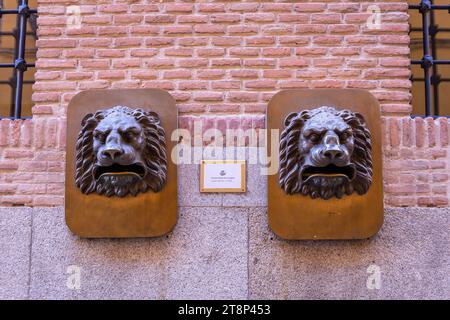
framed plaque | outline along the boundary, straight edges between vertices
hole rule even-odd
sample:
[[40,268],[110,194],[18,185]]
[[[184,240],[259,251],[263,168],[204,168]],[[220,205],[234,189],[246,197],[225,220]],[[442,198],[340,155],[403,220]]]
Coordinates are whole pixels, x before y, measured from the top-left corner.
[[246,173],[246,165],[245,160],[202,160],[201,164],[200,183],[200,192],[239,192],[241,193],[246,191]]

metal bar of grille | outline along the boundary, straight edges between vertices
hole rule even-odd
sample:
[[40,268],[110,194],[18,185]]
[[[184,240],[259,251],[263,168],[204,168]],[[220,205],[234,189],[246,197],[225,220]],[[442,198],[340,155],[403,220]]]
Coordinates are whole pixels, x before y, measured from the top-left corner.
[[13,69],[13,75],[9,80],[0,82],[0,84],[6,84],[11,86],[12,92],[10,114],[7,118],[16,119],[21,118],[22,105],[23,85],[34,83],[34,81],[24,80],[24,73],[31,67],[35,67],[35,63],[27,63],[25,59],[26,45],[26,35],[32,35],[32,33],[27,31],[27,24],[30,14],[36,14],[38,9],[30,9],[28,5],[28,0],[18,0],[18,5],[17,9],[0,9],[0,18],[4,15],[17,15],[16,24],[16,29],[11,32],[2,32],[0,35],[12,36],[15,38],[14,59],[13,63],[0,63],[0,68],[9,68]]

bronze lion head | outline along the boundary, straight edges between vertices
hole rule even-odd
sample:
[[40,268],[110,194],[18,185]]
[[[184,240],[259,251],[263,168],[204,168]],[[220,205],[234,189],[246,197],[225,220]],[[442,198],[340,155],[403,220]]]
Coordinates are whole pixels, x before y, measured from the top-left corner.
[[157,192],[161,190],[166,182],[167,168],[165,133],[157,114],[139,109],[134,109],[123,106],[117,106],[112,108],[88,114],[83,118],[76,145],[76,175],[75,179],[76,185],[84,194],[95,193],[109,197],[113,195],[123,197],[129,194],[135,196],[140,192],[152,191]]
[[281,135],[280,148],[280,160],[279,183],[282,189],[288,194],[300,193],[315,198],[329,199],[333,197],[341,198],[354,192],[361,195],[367,192],[372,182],[372,157],[371,136],[362,115],[348,110],[338,110],[332,107],[325,106],[318,108],[289,114],[285,120],[285,127]]

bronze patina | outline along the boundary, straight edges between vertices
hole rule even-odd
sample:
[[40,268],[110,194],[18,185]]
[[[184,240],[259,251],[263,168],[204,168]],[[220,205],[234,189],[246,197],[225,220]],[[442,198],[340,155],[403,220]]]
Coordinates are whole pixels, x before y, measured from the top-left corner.
[[79,93],[71,101],[68,107],[67,120],[66,200],[65,204],[67,225],[76,234],[83,237],[151,237],[163,235],[173,228],[177,219],[177,175],[175,163],[170,160],[170,153],[176,144],[170,140],[170,135],[177,127],[177,111],[174,99],[167,92],[156,89],[120,89],[118,90],[92,90]]
[[[277,155],[269,155],[280,160],[278,175],[268,175],[268,214],[270,227],[280,237],[288,239],[356,239],[367,238],[375,234],[383,223],[383,204],[381,146],[381,124],[379,104],[369,92],[363,90],[343,89],[310,89],[306,90],[285,90],[276,94],[269,103],[267,118],[267,128],[279,130],[280,137]],[[272,141],[268,140],[270,151]]]
[[341,198],[345,195],[350,195],[355,192],[361,195],[366,193],[371,185],[372,175],[372,159],[371,136],[362,115],[348,110],[338,110],[333,107],[323,106],[315,109],[290,113],[286,118],[284,123],[285,127],[281,135],[280,144],[280,157],[279,182],[284,191],[289,194],[300,193],[315,198],[329,199],[333,197]]
[[165,184],[167,172],[167,163],[165,133],[157,113],[140,109],[135,109],[124,106],[117,106],[110,109],[97,111],[86,115],[83,119],[81,125],[81,130],[78,136],[76,147],[76,186],[80,188],[81,192],[87,194],[94,192],[102,195],[123,197],[129,194],[135,196],[140,192],[152,191],[157,192],[161,190]]

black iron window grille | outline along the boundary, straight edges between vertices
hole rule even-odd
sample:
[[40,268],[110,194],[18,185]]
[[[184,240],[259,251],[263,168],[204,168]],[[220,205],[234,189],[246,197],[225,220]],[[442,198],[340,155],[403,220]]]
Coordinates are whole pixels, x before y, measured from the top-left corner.
[[416,65],[420,65],[423,70],[424,78],[415,77],[411,77],[412,82],[417,81],[424,82],[425,112],[425,116],[431,116],[435,117],[440,116],[439,99],[439,85],[443,82],[450,82],[450,78],[443,78],[438,72],[438,65],[450,65],[450,60],[437,59],[438,55],[437,49],[437,34],[440,32],[450,32],[450,28],[441,28],[436,24],[434,10],[447,10],[450,14],[450,5],[435,5],[432,0],[421,0],[419,4],[409,5],[409,9],[416,10],[421,14],[421,28],[410,28],[410,32],[422,32],[422,59],[418,60],[411,59],[411,64]]
[[[36,22],[37,14],[37,9],[31,9],[28,5],[28,0],[17,0],[18,5],[16,9],[3,9],[2,3],[0,3],[0,22],[4,15],[16,15],[16,26],[12,32],[2,32],[0,29],[0,36],[11,36],[15,39],[14,52],[14,60],[10,63],[0,63],[0,68],[11,68],[13,72],[12,77],[8,80],[0,81],[0,85],[10,85],[12,94],[10,110],[10,116],[6,118],[17,119],[21,118],[22,108],[22,101],[23,87],[24,83],[33,83],[34,81],[28,80],[24,80],[24,74],[28,68],[35,67],[35,63],[27,63],[25,59],[26,47],[26,40],[27,34],[36,38],[36,32],[37,26]],[[31,26],[31,30],[27,33],[27,27],[28,21]]]

